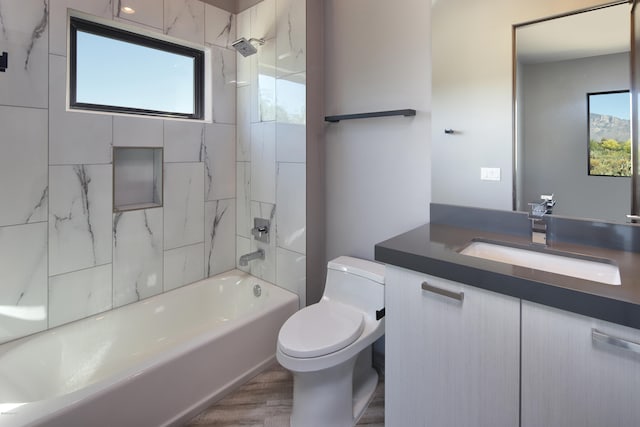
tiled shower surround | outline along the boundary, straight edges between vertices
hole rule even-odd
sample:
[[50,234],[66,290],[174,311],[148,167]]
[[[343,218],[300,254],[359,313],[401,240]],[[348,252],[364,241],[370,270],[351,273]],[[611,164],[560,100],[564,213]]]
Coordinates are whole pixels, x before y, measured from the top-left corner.
[[[305,301],[305,66],[305,2],[301,0],[265,0],[237,16],[196,0],[128,0],[137,13],[128,16],[119,11],[125,0],[0,0],[0,51],[9,51],[9,69],[0,75],[0,342],[6,341],[131,303],[236,267],[238,256],[262,246],[267,259],[250,263],[249,272],[294,291]],[[67,7],[211,47],[213,124],[65,111]],[[113,147],[162,147],[164,160],[163,207],[113,213]],[[231,42],[240,36],[266,39],[258,54],[244,59],[231,48]],[[256,243],[249,233],[255,216],[272,219],[271,243]]]

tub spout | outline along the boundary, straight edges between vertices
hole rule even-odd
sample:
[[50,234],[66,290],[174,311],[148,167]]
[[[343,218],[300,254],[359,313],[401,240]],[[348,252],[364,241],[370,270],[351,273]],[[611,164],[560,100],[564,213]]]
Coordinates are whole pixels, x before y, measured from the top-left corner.
[[264,260],[265,258],[265,253],[263,249],[258,249],[257,251],[246,254],[241,256],[239,260],[239,265],[242,266],[247,266],[249,261],[256,259],[259,259]]

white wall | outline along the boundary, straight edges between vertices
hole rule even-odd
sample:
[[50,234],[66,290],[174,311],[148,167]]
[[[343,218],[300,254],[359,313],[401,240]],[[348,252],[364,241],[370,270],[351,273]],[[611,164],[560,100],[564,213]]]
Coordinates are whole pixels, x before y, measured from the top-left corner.
[[326,0],[325,8],[325,115],[331,115],[411,108],[417,110],[417,116],[410,118],[404,117],[376,118],[346,121],[326,125],[327,258],[348,254],[373,260],[374,244],[429,221],[430,183],[431,64],[430,55],[430,3],[423,0],[400,0],[392,2],[381,0]]
[[[605,3],[601,0],[568,0],[564,1],[544,0],[433,0],[433,96],[432,189],[434,202],[510,210],[512,206],[512,25]],[[480,181],[480,167],[500,167],[503,177],[500,182]],[[452,128],[460,133],[453,135],[444,135],[444,128]]]

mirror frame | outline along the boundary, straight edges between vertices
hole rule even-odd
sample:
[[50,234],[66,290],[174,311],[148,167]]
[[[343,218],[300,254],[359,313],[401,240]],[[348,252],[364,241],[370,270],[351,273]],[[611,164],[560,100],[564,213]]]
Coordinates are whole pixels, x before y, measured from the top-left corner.
[[636,52],[639,47],[636,43],[636,39],[640,35],[636,33],[636,19],[640,19],[637,13],[636,7],[639,0],[628,0],[632,3],[630,15],[630,79],[631,111],[630,115],[631,121],[631,151],[632,155],[631,170],[631,202],[629,219],[631,223],[639,223],[640,206],[638,192],[639,185],[638,182],[640,178],[638,174],[638,160],[640,160],[638,149],[639,145],[638,140],[638,102],[637,97],[639,92],[638,87],[639,79],[638,72],[640,65],[637,61],[640,60],[640,55],[636,55]]

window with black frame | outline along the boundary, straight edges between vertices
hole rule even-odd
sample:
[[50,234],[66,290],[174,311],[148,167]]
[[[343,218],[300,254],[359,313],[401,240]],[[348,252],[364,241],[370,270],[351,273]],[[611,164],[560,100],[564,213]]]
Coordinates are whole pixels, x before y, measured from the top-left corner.
[[70,108],[74,109],[180,118],[200,120],[204,118],[204,51],[157,38],[128,31],[71,16],[70,25],[70,69],[69,92]]
[[589,175],[602,176],[627,177],[631,176],[631,137],[630,114],[630,95],[628,90],[592,93],[587,93],[589,128],[589,146],[588,169]]

